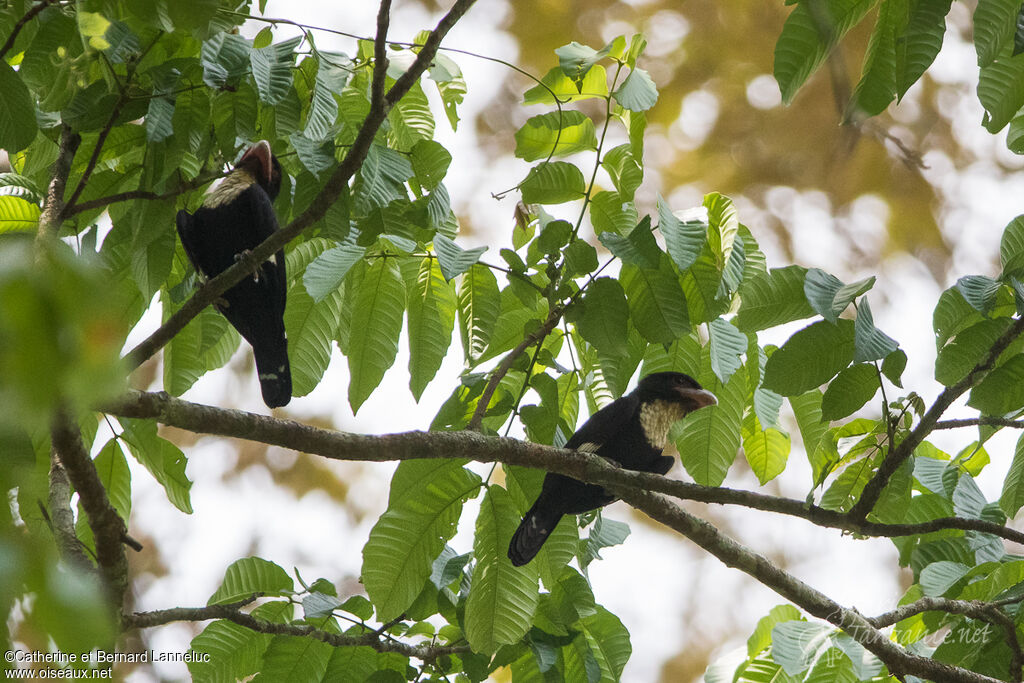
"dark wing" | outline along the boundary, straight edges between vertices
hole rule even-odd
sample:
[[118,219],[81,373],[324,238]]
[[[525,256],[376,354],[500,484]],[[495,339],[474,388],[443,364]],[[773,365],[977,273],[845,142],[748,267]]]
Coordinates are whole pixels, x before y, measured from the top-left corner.
[[192,214],[184,210],[180,210],[176,216],[176,223],[177,231],[185,252],[189,260],[198,272],[200,269],[197,263],[196,254],[196,246],[193,236],[195,232],[195,226]]
[[567,442],[565,448],[594,452],[601,446],[628,427],[638,408],[639,400],[633,392],[614,401],[593,414],[583,426],[579,428]]

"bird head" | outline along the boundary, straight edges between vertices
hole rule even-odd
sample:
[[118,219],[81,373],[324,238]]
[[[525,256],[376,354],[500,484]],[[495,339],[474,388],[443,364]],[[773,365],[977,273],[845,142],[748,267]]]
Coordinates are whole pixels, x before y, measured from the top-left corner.
[[687,413],[717,403],[716,397],[710,392],[702,388],[698,382],[688,375],[676,372],[658,372],[647,375],[639,382],[636,390],[641,403],[659,400],[681,404]]
[[236,169],[243,169],[251,175],[273,201],[279,192],[282,178],[282,172],[280,164],[272,152],[269,142],[265,140],[261,140],[247,150],[236,164]]

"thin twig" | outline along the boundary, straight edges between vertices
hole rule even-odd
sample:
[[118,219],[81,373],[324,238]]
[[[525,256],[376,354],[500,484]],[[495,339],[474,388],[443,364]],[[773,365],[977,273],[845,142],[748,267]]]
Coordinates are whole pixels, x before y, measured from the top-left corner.
[[266,621],[238,609],[252,601],[248,600],[239,603],[191,608],[175,608],[150,612],[143,612],[127,615],[123,621],[125,628],[148,628],[178,621],[204,621],[214,619],[225,619],[256,632],[275,635],[285,635],[312,638],[336,647],[367,646],[379,652],[394,652],[430,663],[441,656],[466,652],[470,649],[468,645],[439,646],[435,645],[414,645],[391,639],[382,639],[380,633],[373,631],[360,636],[346,635],[325,631],[310,625],[286,624]]
[[227,172],[218,172],[211,174],[205,174],[185,183],[174,189],[163,193],[158,193],[146,190],[137,190],[127,191],[78,203],[64,211],[64,218],[70,218],[80,213],[94,209],[102,208],[115,203],[132,200],[161,200],[173,198],[186,192],[197,189],[218,178],[225,176]]

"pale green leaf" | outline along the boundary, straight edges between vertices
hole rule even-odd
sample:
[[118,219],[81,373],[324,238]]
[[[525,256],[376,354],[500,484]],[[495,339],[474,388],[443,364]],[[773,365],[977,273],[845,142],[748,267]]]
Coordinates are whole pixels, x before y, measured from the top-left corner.
[[769,358],[764,371],[763,386],[783,396],[792,396],[806,392],[829,381],[841,370],[850,364],[854,355],[854,322],[846,320],[838,320],[836,326],[826,321],[819,321],[797,332]]
[[550,112],[532,117],[515,133],[516,145],[515,156],[528,161],[534,161],[552,156],[563,156],[581,151],[593,150],[597,148],[596,129],[592,120],[581,112],[572,110]]
[[407,322],[410,357],[409,361],[410,389],[414,397],[418,401],[425,387],[435,376],[447,352],[453,332],[457,305],[454,286],[445,280],[438,265],[433,259],[426,258],[421,262],[416,280],[407,285]]
[[363,550],[362,582],[376,608],[378,621],[388,621],[402,614],[416,598],[432,571],[432,563],[455,533],[464,502],[477,494],[481,483],[479,476],[463,467],[461,461],[447,460],[402,461],[393,478],[388,508],[375,525]]
[[228,567],[221,585],[208,600],[208,605],[229,604],[250,598],[254,595],[267,596],[278,596],[290,594],[294,587],[292,580],[282,568],[274,563],[258,557],[248,557],[237,560]]
[[469,596],[466,603],[465,629],[466,637],[475,652],[495,653],[500,646],[518,642],[530,628],[539,597],[537,589],[537,570],[529,564],[521,567],[514,567],[507,557],[507,550],[513,534],[520,521],[520,516],[506,490],[497,486],[490,486],[481,504],[474,537],[474,555],[476,559]]
[[585,182],[582,172],[574,165],[568,162],[546,162],[532,168],[520,185],[523,202],[530,204],[558,204],[582,198],[585,191]]
[[350,336],[348,356],[350,376],[349,401],[355,413],[378,385],[387,369],[394,363],[398,348],[398,340],[402,325],[402,317],[405,307],[405,289],[398,264],[394,258],[378,258],[371,263],[354,294],[351,329],[358,332]]

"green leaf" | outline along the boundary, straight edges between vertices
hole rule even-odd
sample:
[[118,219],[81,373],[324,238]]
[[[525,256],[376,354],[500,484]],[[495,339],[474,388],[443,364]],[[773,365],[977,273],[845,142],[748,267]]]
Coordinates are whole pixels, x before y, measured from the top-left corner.
[[898,350],[898,343],[893,339],[874,326],[873,317],[867,299],[862,299],[858,307],[855,323],[855,347],[854,362],[865,362],[878,360],[889,357],[893,353]]
[[986,415],[1000,416],[1015,412],[1024,406],[1024,355],[1017,355],[993,370],[976,386],[972,390],[967,404]]
[[651,231],[649,218],[647,216],[625,237],[613,232],[603,232],[598,235],[599,241],[614,255],[624,263],[646,269],[655,269],[659,267],[662,253]]
[[638,223],[638,217],[636,209],[632,202],[624,200],[618,192],[602,191],[593,195],[589,207],[591,223],[596,234],[611,232],[626,236]]
[[758,275],[744,282],[740,290],[741,304],[735,320],[736,326],[743,332],[752,332],[813,316],[815,310],[810,306],[804,293],[804,281],[807,270],[799,266],[789,266],[781,269],[773,269],[766,274]]
[[805,295],[814,310],[827,320],[833,324],[852,301],[871,289],[875,281],[874,276],[846,285],[837,278],[819,269],[814,268],[807,271],[804,286]]
[[999,281],[987,276],[974,275],[961,277],[956,284],[956,288],[963,296],[966,301],[976,310],[982,313],[988,313],[996,303],[996,298],[1002,286]]
[[813,9],[806,3],[799,3],[787,19],[775,48],[774,75],[779,84],[784,103],[789,104],[808,77],[822,64],[829,52],[839,41],[848,30],[858,23],[878,0],[829,0],[818,4]]
[[288,351],[293,381],[293,396],[304,396],[311,392],[320,382],[330,362],[333,345],[340,321],[344,298],[342,290],[337,287],[315,301],[307,292],[305,283],[297,279],[289,285],[288,300],[284,320],[288,343]]
[[911,4],[910,15],[905,28],[901,35],[897,37],[896,48],[896,73],[898,98],[902,98],[909,89],[923,74],[934,61],[941,48],[946,28],[945,17],[949,13],[952,0],[919,0]]
[[443,278],[441,269],[433,259],[426,258],[421,261],[416,281],[409,283],[407,294],[407,323],[410,357],[409,361],[410,389],[417,402],[427,384],[434,378],[446,354],[451,341],[457,304],[454,286]]
[[1000,319],[984,320],[958,332],[939,350],[935,365],[935,378],[944,385],[951,386],[967,375],[985,356],[992,345],[1007,329],[1010,323],[1008,319]]
[[192,639],[189,654],[194,655],[187,663],[192,680],[199,682],[244,680],[258,671],[262,663],[262,655],[272,637],[252,630],[225,620],[211,622],[199,635]]
[[823,437],[828,429],[828,422],[823,421],[821,413],[822,393],[817,388],[803,394],[789,397],[789,401],[796,419],[806,453],[813,469],[813,478],[816,483],[824,479],[824,468],[828,463],[816,457],[816,453]]
[[476,560],[465,615],[465,632],[467,640],[474,651],[489,654],[496,652],[500,646],[518,642],[530,628],[539,597],[537,590],[537,569],[530,564],[515,568],[507,558],[507,550],[513,534],[520,521],[520,516],[506,490],[497,486],[490,486],[482,502],[476,525],[473,550]]
[[460,247],[452,240],[439,234],[434,237],[434,248],[440,268],[445,280],[449,281],[470,269],[480,258],[487,249],[487,246],[465,250]]
[[775,625],[786,622],[801,620],[802,616],[799,610],[791,605],[777,605],[771,609],[767,615],[759,620],[757,625],[747,642],[747,653],[751,658],[772,645],[772,630]]
[[772,428],[763,429],[757,417],[752,415],[744,421],[742,446],[748,463],[762,485],[773,479],[783,472],[786,466],[791,446],[789,435],[779,430]]
[[1012,462],[1004,483],[999,503],[1002,510],[1008,517],[1013,518],[1024,504],[1024,435],[1022,435],[1017,442]]
[[612,94],[616,101],[625,109],[636,112],[645,111],[651,108],[657,103],[658,91],[656,86],[647,71],[634,67],[620,87]]
[[897,7],[896,3],[887,2],[882,4],[873,30],[870,36],[861,76],[852,96],[849,108],[858,110],[869,116],[873,116],[882,112],[896,96],[896,33],[900,30],[898,25],[903,17],[899,15],[906,12],[906,6]]
[[11,232],[34,232],[37,228],[41,211],[38,205],[21,197],[8,195],[1,195],[0,200],[0,235]]
[[402,614],[416,598],[432,571],[432,563],[455,533],[464,502],[475,496],[481,485],[480,477],[462,466],[463,461],[447,460],[402,461],[393,476],[388,508],[375,525],[363,550],[362,580],[370,599],[377,609],[377,620],[386,622]]
[[132,454],[154,477],[164,488],[169,501],[179,509],[187,514],[191,514],[190,490],[192,483],[185,474],[186,458],[180,449],[170,442],[158,436],[156,423],[149,420],[117,418],[124,429],[123,439]]
[[168,97],[154,96],[149,102],[148,109],[145,119],[147,141],[153,142],[162,142],[174,133],[172,121],[175,110],[174,100]]
[[476,263],[463,277],[458,287],[458,309],[462,344],[467,362],[473,365],[485,350],[501,311],[501,302],[496,279],[491,270]]
[[610,354],[623,354],[626,350],[626,341],[628,330],[629,309],[622,285],[616,279],[601,277],[591,282],[584,293],[582,302],[583,312],[575,323],[578,330],[585,340],[600,351]]
[[729,322],[721,318],[717,318],[708,325],[712,371],[724,383],[728,383],[733,373],[741,367],[742,363],[741,356],[747,349],[748,339]]
[[228,567],[221,585],[208,600],[208,605],[229,604],[250,598],[254,595],[267,596],[280,596],[290,594],[294,589],[293,582],[284,569],[272,562],[258,557],[248,557],[237,560]]
[[533,167],[520,185],[523,202],[529,204],[558,204],[582,198],[585,191],[585,182],[582,172],[573,164],[566,162],[546,162]]
[[388,120],[391,125],[389,136],[393,148],[403,152],[408,152],[422,140],[432,140],[435,127],[428,100],[419,82],[415,82],[409,90],[388,113]]
[[1007,277],[1018,273],[1024,270],[1024,215],[1016,217],[1007,224],[1001,237],[1000,250],[1000,257],[1003,271],[1002,276]]
[[601,166],[610,176],[614,186],[623,200],[632,202],[636,191],[642,183],[644,174],[643,170],[642,159],[634,155],[632,145],[626,143],[608,150],[604,155],[601,161]]
[[[220,32],[213,35],[203,43],[201,51],[201,62],[203,66],[203,81],[212,88],[219,89],[227,85],[233,86],[250,70],[250,59],[251,45],[248,39],[236,34]],[[289,74],[289,86],[292,79]]]
[[338,290],[352,267],[362,259],[367,249],[350,243],[328,249],[317,256],[305,269],[302,280],[308,294],[316,303]]
[[322,141],[330,137],[338,116],[339,105],[335,95],[340,96],[343,91],[348,75],[347,71],[328,60],[325,56],[321,55],[317,62],[318,68],[306,125],[303,133],[306,138],[315,141]]
[[354,295],[351,329],[359,332],[350,336],[348,358],[350,375],[349,400],[354,413],[379,384],[385,372],[393,363],[397,354],[399,337],[405,305],[405,288],[398,263],[393,258],[378,258],[369,266]]
[[293,82],[291,69],[294,65],[295,53],[296,48],[302,40],[302,36],[296,36],[280,43],[264,48],[254,49],[249,52],[249,58],[255,83],[261,101],[270,106],[278,104],[287,94]]
[[431,140],[421,140],[412,147],[410,158],[413,171],[419,183],[428,190],[433,190],[438,186],[446,175],[452,160],[451,154],[438,142]]
[[675,216],[664,198],[659,195],[657,202],[659,221],[658,228],[665,240],[668,253],[672,258],[680,272],[684,272],[693,265],[699,256],[707,237],[708,224],[702,220],[691,220],[683,221]]
[[827,421],[838,420],[848,416],[865,405],[875,394],[879,388],[879,382],[877,372],[874,366],[866,363],[858,363],[842,370],[830,384],[823,396],[821,407],[822,418]]
[[979,0],[976,7],[973,18],[974,29],[973,34],[978,66],[984,67],[989,65],[1005,53],[1009,52],[1008,48],[1012,44],[1017,14],[1021,5],[1015,0]]
[[1013,57],[1001,58],[990,64],[981,68],[977,91],[979,100],[985,109],[982,124],[989,132],[996,133],[1002,130],[1016,114],[1024,104],[1024,54]]
[[615,43],[610,43],[599,51],[572,40],[571,43],[555,49],[555,53],[559,58],[560,67],[567,77],[578,83],[582,81],[587,72],[599,61],[607,56],[616,47]]
[[4,102],[0,110],[0,147],[12,155],[28,147],[36,137],[37,126],[33,101],[28,89],[19,74],[4,60],[0,60],[0,92],[4,93]]
[[764,371],[763,386],[783,396],[792,396],[806,392],[827,382],[852,361],[854,353],[854,322],[839,319],[835,325],[826,321],[819,321],[797,332],[769,358]]
[[741,372],[734,373],[727,384],[722,384],[710,371],[710,352],[706,347],[702,351],[702,371],[699,375],[700,382],[717,397],[718,403],[691,413],[671,429],[670,436],[676,444],[683,465],[697,483],[706,486],[720,486],[737,454],[741,441],[742,419],[748,393],[747,384],[747,373]]
[[597,146],[596,129],[592,120],[581,112],[572,110],[550,112],[532,117],[515,133],[516,145],[515,156],[528,161],[534,161],[552,156],[563,156],[582,151],[595,150]]
[[607,73],[602,65],[594,65],[585,75],[582,82],[578,84],[566,75],[560,67],[553,68],[541,79],[541,83],[524,93],[524,104],[543,104],[554,105],[557,101],[563,104],[596,97],[604,98],[608,96]]
[[277,635],[272,638],[264,653],[259,675],[253,680],[258,683],[264,681],[318,681],[323,680],[334,649],[331,645],[313,638],[282,635]]
[[632,652],[628,631],[618,618],[603,607],[598,606],[596,613],[580,620],[579,625],[588,646],[600,667],[601,674],[600,683],[614,683],[621,680],[623,670]]
[[919,581],[926,597],[937,597],[943,595],[966,575],[970,571],[970,567],[960,563],[945,560],[928,564],[921,572]]
[[592,562],[601,557],[599,553],[602,549],[623,544],[631,532],[628,524],[606,518],[600,512],[589,533],[583,555],[579,560],[584,570]]
[[631,319],[639,332],[650,342],[659,343],[669,343],[688,332],[690,328],[685,305],[685,298],[666,256],[662,256],[662,267],[656,270],[639,268],[629,264],[624,264],[620,276],[620,281],[628,299]]
[[96,456],[94,460],[94,465],[107,493],[110,502],[121,518],[127,522],[131,511],[131,476],[126,459],[119,442],[115,439],[111,439]]

